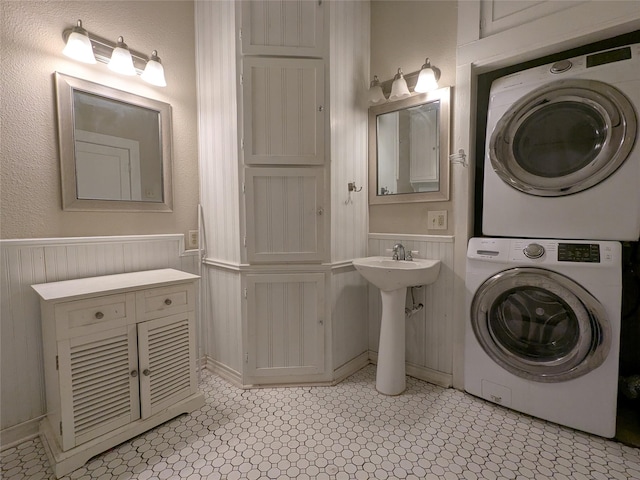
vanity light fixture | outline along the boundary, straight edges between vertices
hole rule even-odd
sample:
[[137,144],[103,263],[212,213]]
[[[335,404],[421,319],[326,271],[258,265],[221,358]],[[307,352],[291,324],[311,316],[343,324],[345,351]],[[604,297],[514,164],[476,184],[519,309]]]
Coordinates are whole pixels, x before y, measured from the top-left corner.
[[82,27],[82,21],[78,19],[77,26],[63,31],[63,38],[66,44],[62,53],[76,60],[88,63],[96,63],[96,61],[107,64],[110,70],[126,75],[140,75],[143,80],[151,84],[164,87],[166,83],[164,75],[164,69],[155,49],[150,57],[129,48],[124,42],[123,37],[119,37],[117,43],[90,33]]
[[387,100],[383,93],[381,85],[377,75],[374,75],[374,78],[370,85],[369,94],[368,93],[369,100],[370,105],[376,105],[381,104],[386,102]]
[[399,100],[410,96],[412,92],[419,93],[425,93],[439,89],[438,82],[441,75],[441,70],[431,64],[429,58],[426,58],[424,65],[417,71],[404,75],[400,67],[394,78],[383,82],[379,81],[377,76],[375,75],[368,92],[369,104],[373,106],[387,102],[387,95],[389,101]]
[[111,58],[108,64],[109,69],[117,73],[131,76],[136,74],[136,72],[133,64],[133,60],[129,49],[122,36],[120,36],[112,53]]
[[431,66],[429,59],[430,58],[426,58],[425,63],[421,68],[419,73],[417,82],[415,86],[414,91],[419,93],[423,93],[431,91],[438,89],[438,85],[437,81],[440,76],[440,70],[435,68]]
[[82,21],[78,19],[77,25],[70,30],[67,41],[62,53],[67,56],[83,63],[95,64],[96,62],[90,38],[87,31],[82,26]]
[[409,90],[401,68],[398,68],[398,71],[394,78],[391,89],[391,93],[388,100],[396,100],[407,97],[411,95]]

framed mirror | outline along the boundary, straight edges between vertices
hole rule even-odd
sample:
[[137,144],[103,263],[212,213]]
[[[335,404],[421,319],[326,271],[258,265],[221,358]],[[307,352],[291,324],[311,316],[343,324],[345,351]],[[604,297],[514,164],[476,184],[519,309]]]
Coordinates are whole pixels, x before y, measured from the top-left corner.
[[369,204],[375,204],[438,201],[447,201],[449,196],[450,94],[450,86],[435,91],[409,97],[405,99],[371,107],[369,111]]
[[172,212],[172,176],[171,157],[172,147],[171,106],[166,103],[125,92],[56,72],[55,77],[57,98],[58,129],[61,170],[63,210],[76,211],[97,211]]

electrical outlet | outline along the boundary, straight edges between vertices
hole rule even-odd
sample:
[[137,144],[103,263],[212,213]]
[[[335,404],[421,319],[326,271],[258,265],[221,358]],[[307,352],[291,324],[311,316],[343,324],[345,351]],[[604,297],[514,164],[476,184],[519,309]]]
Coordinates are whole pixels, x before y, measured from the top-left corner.
[[427,220],[428,222],[428,229],[433,230],[447,230],[447,211],[429,211]]
[[188,249],[197,249],[198,247],[198,230],[190,230],[188,233],[188,239],[187,241],[188,245]]

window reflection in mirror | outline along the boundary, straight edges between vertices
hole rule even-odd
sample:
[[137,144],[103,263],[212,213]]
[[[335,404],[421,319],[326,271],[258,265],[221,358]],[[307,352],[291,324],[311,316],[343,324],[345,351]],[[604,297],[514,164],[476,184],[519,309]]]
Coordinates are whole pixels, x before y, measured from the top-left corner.
[[370,203],[375,204],[448,200],[449,194],[449,140],[450,88],[444,88],[426,94],[416,95],[406,99],[370,108],[369,119]]
[[150,211],[171,211],[171,108],[168,104],[72,77],[56,73],[58,108],[58,123],[62,180],[63,206],[65,210]]

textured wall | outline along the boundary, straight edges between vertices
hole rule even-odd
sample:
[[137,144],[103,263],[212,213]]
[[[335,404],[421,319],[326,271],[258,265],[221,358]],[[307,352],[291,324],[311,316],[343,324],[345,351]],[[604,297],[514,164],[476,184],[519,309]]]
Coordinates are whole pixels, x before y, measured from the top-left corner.
[[[409,1],[371,1],[371,79],[375,73],[383,82],[392,78],[400,66],[405,74],[419,70],[428,56],[432,64],[441,70],[440,86],[454,86],[456,77],[456,59],[457,1]],[[416,234],[449,234],[453,232],[452,204],[450,201],[406,204],[374,205],[369,207],[369,232],[398,232]],[[447,210],[449,214],[449,228],[445,230],[427,230],[427,214],[428,210]],[[455,190],[455,184],[450,187]]]
[[[198,181],[196,95],[193,1],[188,0],[176,1],[4,1],[0,3],[0,55],[2,62],[0,73],[1,109],[0,140],[1,168],[1,239],[165,233],[184,233],[197,227]],[[165,213],[63,212],[61,206],[60,173],[57,140],[55,93],[53,75],[56,71],[172,104],[173,111],[173,188],[174,212]],[[164,88],[152,87],[139,79],[110,73],[105,64],[87,65],[69,59],[61,54],[64,44],[62,34],[64,29],[74,25],[77,19],[82,19],[84,27],[96,35],[115,40],[121,34],[130,48],[148,54],[157,49],[164,65],[168,86]]]

